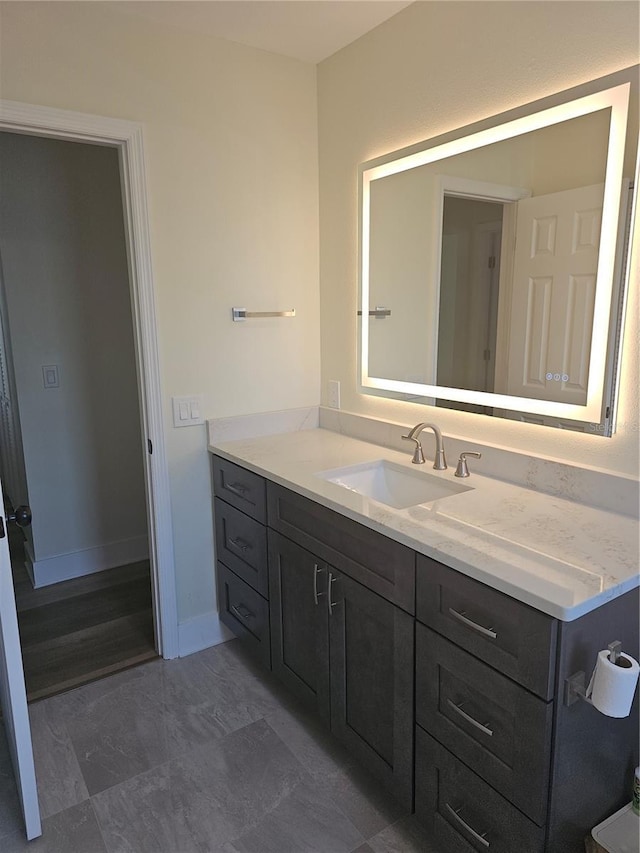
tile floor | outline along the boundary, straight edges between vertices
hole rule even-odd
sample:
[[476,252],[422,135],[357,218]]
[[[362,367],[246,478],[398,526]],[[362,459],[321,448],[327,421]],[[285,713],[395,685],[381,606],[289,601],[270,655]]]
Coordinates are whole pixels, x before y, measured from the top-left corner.
[[172,662],[157,660],[30,706],[34,747],[44,835],[30,844],[24,838],[5,744],[0,745],[0,851],[8,853],[236,853],[432,853],[414,818],[406,816],[392,801],[269,675],[264,675],[247,660],[236,640]]

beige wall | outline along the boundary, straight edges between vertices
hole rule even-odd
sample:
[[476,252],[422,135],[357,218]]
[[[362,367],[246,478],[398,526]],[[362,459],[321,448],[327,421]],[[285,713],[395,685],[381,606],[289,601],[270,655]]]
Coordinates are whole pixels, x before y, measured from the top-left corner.
[[[631,2],[417,2],[318,66],[321,257],[322,398],[326,403],[328,379],[340,379],[343,408],[408,424],[429,418],[430,408],[357,394],[356,385],[357,236],[357,169],[361,162],[637,63],[638,57],[639,6]],[[583,464],[638,475],[638,335],[639,234],[637,226],[632,272],[617,434],[612,439],[566,432],[439,409],[436,417],[444,432]]]
[[[157,295],[162,380],[168,442],[179,614],[180,621],[211,611],[215,605],[209,465],[204,427],[172,428],[171,396],[203,393],[206,418],[317,404],[319,391],[318,245],[316,67],[247,47],[120,15],[116,3],[2,3],[1,5],[1,94],[3,98],[137,121],[144,123],[153,263]],[[231,309],[235,304],[255,311],[296,307],[296,319],[232,324]]]

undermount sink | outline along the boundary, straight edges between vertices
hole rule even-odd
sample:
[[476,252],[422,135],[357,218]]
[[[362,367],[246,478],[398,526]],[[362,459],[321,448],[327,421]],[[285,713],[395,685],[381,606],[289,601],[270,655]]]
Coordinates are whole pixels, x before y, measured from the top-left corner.
[[423,471],[414,471],[386,460],[377,460],[360,464],[319,472],[316,476],[384,504],[399,509],[431,502],[468,491],[473,488]]

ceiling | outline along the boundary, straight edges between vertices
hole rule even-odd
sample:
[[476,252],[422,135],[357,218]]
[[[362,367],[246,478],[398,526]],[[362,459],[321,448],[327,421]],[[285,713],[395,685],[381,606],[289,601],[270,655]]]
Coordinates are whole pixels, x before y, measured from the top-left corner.
[[110,9],[119,13],[167,24],[240,43],[315,64],[330,56],[409,5],[413,0],[126,0],[126,2],[109,2]]

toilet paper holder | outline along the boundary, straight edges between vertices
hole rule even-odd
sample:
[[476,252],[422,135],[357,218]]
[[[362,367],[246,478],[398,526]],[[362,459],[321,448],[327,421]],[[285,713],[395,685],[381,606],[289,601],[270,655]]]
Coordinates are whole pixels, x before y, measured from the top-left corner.
[[[564,685],[564,705],[570,706],[581,699],[589,704],[593,704],[591,700],[586,694],[586,676],[584,671],[578,671],[566,679]],[[610,663],[616,663],[622,651],[622,642],[617,640],[608,645]]]

